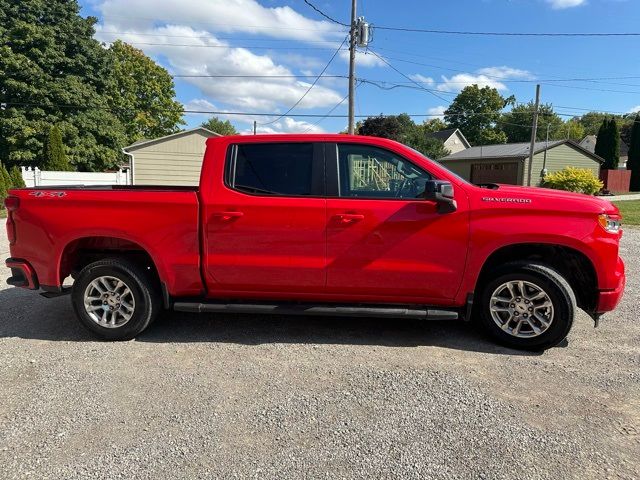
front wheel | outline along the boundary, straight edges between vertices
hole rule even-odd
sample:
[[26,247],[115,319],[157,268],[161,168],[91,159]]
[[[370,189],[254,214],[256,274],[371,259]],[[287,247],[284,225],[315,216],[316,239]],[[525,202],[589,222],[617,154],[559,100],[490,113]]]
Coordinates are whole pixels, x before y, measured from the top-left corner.
[[525,263],[512,263],[504,266],[493,273],[483,289],[480,298],[480,320],[485,330],[500,343],[509,347],[530,350],[543,350],[556,345],[566,338],[572,326],[576,309],[576,301],[575,296],[569,284],[558,272],[544,265]]
[[159,313],[161,306],[158,290],[148,271],[134,263],[118,258],[112,258],[97,261],[86,266],[79,274],[73,285],[72,294],[72,303],[76,314],[83,326],[99,337],[109,340],[126,340],[134,337],[145,329]]

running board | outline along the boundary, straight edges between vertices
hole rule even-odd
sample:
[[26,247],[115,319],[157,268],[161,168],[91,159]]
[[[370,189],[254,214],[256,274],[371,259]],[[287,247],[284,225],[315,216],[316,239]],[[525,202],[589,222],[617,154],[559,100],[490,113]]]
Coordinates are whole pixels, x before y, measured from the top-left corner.
[[330,316],[366,317],[389,318],[411,318],[427,320],[456,320],[460,317],[457,311],[422,307],[376,306],[363,306],[300,304],[281,304],[203,303],[175,302],[172,307],[176,311],[195,313],[244,313],[290,315]]

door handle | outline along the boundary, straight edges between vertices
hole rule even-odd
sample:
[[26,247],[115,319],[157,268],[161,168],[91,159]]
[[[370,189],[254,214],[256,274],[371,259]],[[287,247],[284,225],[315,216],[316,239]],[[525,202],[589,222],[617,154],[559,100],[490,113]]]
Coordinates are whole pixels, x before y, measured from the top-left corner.
[[334,216],[341,224],[350,224],[358,222],[364,219],[364,215],[360,214],[354,214],[345,213],[341,214],[338,214]]
[[214,213],[214,217],[215,217],[223,221],[229,221],[233,219],[242,217],[244,214],[243,212],[235,211],[227,211],[223,212],[220,212]]

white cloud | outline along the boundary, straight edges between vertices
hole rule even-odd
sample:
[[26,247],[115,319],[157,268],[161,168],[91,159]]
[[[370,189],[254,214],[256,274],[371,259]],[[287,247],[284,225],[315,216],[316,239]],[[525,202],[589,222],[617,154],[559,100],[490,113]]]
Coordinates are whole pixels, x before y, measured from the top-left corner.
[[[150,56],[163,58],[174,75],[192,75],[182,80],[196,86],[204,95],[218,103],[224,103],[243,110],[264,111],[277,111],[282,108],[288,108],[300,99],[311,84],[292,78],[264,78],[264,76],[290,76],[293,72],[285,66],[277,64],[267,55],[256,54],[245,48],[232,47],[226,42],[219,40],[212,34],[203,30],[195,30],[188,26],[165,26],[145,30],[120,34],[119,38],[142,48]],[[342,96],[332,89],[325,86],[319,82],[305,97],[297,107],[301,109],[330,106],[338,102]],[[224,77],[224,75],[246,75],[246,77]],[[106,40],[102,33],[98,30],[97,37]],[[108,30],[113,27],[105,25],[102,30]],[[150,34],[160,34],[156,37],[149,37]],[[262,78],[249,78],[256,75]],[[181,38],[176,43],[176,36]],[[181,46],[171,46],[177,43]],[[146,43],[154,45],[141,45]]]
[[[381,60],[373,54],[362,51],[356,51],[356,65],[359,67],[372,67],[385,66],[386,64]],[[339,55],[342,60],[349,62],[350,55],[348,50],[342,50]]]
[[437,116],[434,118],[443,118],[445,110],[448,108],[444,106],[435,106],[437,107],[432,107],[427,110],[428,115]]
[[149,30],[160,23],[193,25],[219,32],[244,32],[254,35],[264,35],[272,37],[302,40],[311,40],[334,39],[345,35],[339,31],[344,29],[328,21],[316,21],[303,16],[288,6],[271,8],[263,6],[255,0],[228,0],[222,1],[200,0],[164,0],[160,1],[138,0],[103,0],[97,7],[107,23],[131,30]]
[[546,0],[547,3],[550,4],[553,9],[563,9],[575,7],[580,6],[586,4],[586,0]]
[[[267,134],[282,133],[324,133],[324,130],[320,127],[308,122],[296,120],[290,117],[286,117],[270,125],[260,126],[257,127],[257,133]],[[253,129],[246,129],[243,133],[247,134],[249,133],[253,133]]]
[[442,76],[442,82],[437,85],[437,89],[444,92],[457,92],[468,86],[476,84],[481,88],[488,86],[502,91],[508,89],[503,81],[514,79],[533,79],[534,77],[530,72],[505,66],[499,66],[497,67],[488,67],[482,68],[473,73],[463,73],[457,74],[451,77]]
[[408,76],[415,81],[421,84],[429,86],[433,86],[435,83],[434,79],[430,77],[426,77],[422,75],[418,74],[413,74]]
[[627,113],[635,113],[640,112],[640,105],[639,105],[630,109]]

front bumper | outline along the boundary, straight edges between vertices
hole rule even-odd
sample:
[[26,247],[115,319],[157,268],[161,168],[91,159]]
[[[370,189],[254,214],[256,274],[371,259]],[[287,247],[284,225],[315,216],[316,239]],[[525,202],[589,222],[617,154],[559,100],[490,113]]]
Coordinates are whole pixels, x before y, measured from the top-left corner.
[[17,287],[35,290],[39,290],[39,285],[36,273],[29,263],[25,260],[13,258],[8,258],[5,262],[6,266],[11,270],[11,277],[7,279],[7,284]]
[[600,290],[598,293],[597,309],[596,310],[597,313],[602,313],[614,310],[622,298],[626,282],[625,267],[623,260],[619,257],[616,267],[615,275],[618,279],[618,285],[616,288],[607,290]]

